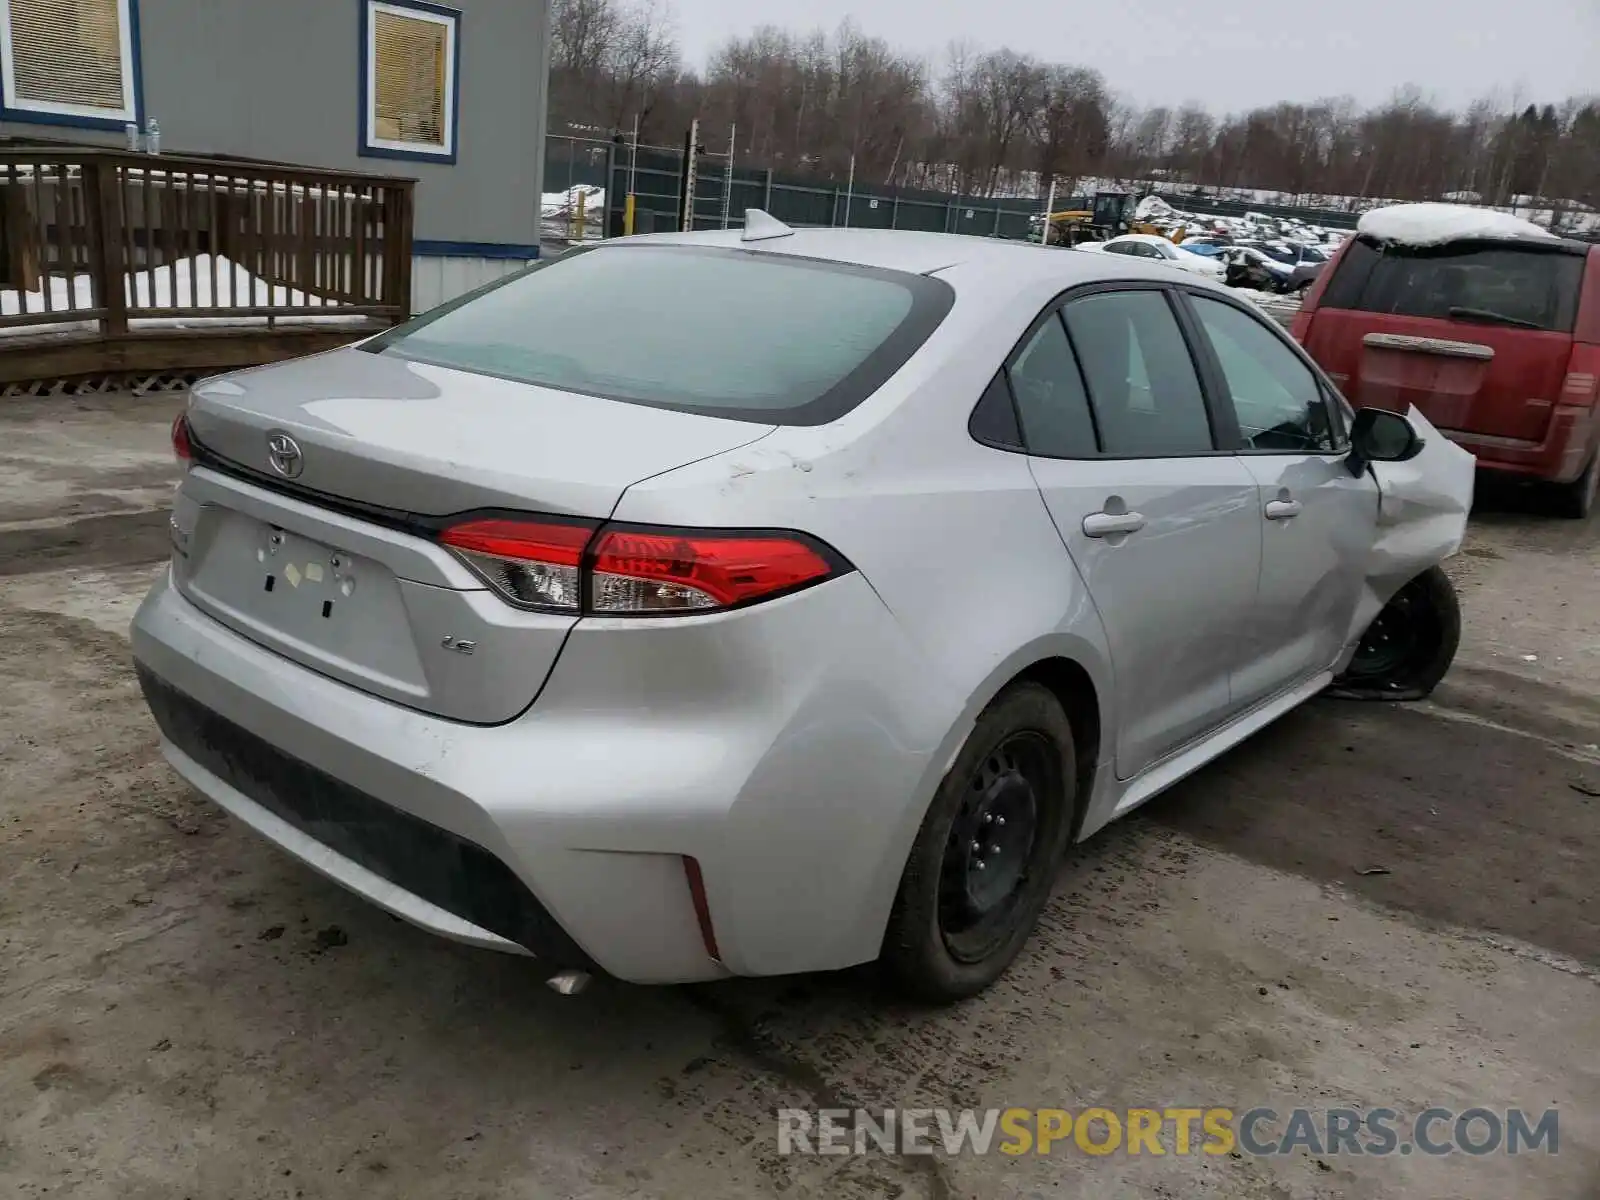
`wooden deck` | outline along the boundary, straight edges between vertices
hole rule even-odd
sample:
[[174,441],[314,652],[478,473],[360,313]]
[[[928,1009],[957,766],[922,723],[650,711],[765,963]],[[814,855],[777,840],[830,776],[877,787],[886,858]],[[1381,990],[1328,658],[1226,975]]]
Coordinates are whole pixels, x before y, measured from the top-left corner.
[[0,389],[112,374],[184,374],[268,362],[343,344],[409,316],[414,181],[257,162],[43,145],[0,148]]

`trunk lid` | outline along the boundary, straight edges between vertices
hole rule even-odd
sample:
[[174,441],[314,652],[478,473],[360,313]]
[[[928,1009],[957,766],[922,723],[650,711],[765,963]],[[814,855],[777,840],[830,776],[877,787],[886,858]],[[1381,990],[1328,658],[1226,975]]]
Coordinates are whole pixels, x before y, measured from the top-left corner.
[[487,507],[531,508],[550,513],[605,517],[627,486],[643,478],[751,442],[774,427],[588,396],[349,348],[222,377],[196,388],[188,415],[197,440],[215,454],[268,480],[282,477],[270,464],[268,436],[287,433],[302,452],[295,487],[348,501],[434,516]]
[[[201,610],[258,644],[332,678],[388,700],[448,718],[487,725],[510,720],[535,699],[576,616],[520,610],[506,603],[428,533],[439,516],[490,508],[606,519],[628,486],[648,477],[758,440],[774,427],[601,399],[348,350],[212,380],[196,389],[188,417],[200,457],[184,479],[173,511],[174,579],[180,591]],[[292,438],[300,457],[273,464],[270,437]]]

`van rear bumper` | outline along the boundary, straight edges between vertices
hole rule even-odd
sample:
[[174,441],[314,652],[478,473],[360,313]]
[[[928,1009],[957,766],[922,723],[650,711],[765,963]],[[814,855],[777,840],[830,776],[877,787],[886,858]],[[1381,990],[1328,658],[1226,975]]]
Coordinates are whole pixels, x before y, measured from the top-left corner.
[[1545,437],[1542,441],[1516,439],[1441,427],[1440,432],[1476,457],[1479,469],[1540,481],[1567,483],[1579,477],[1595,451],[1596,420],[1593,410],[1571,406],[1557,406]]

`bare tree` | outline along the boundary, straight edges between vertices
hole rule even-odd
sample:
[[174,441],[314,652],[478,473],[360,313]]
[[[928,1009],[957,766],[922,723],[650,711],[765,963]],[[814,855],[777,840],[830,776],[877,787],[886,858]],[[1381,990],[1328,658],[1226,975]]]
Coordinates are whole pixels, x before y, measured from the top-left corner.
[[605,132],[627,128],[640,115],[648,138],[674,142],[694,116],[711,128],[737,126],[740,157],[789,174],[840,180],[853,166],[859,179],[983,195],[1072,192],[1089,176],[1254,194],[1287,202],[1345,203],[1449,197],[1507,203],[1516,197],[1556,211],[1559,220],[1600,201],[1600,101],[1588,96],[1535,105],[1519,92],[1489,96],[1458,112],[1441,107],[1412,86],[1399,89],[1385,102],[1364,109],[1349,97],[1280,103],[1220,116],[1193,102],[1175,110],[1112,97],[1098,72],[1073,64],[1045,63],[1010,50],[953,45],[938,70],[847,22],[831,33],[798,33],[770,26],[727,41],[711,56],[703,77],[683,71],[665,0],[552,0],[551,126]]

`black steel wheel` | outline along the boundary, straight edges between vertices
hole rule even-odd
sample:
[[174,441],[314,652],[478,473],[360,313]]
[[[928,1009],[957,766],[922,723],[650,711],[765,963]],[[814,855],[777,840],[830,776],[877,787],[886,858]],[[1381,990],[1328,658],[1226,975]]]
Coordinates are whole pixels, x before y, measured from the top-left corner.
[[1024,891],[1043,804],[1060,792],[1059,758],[1046,735],[1032,730],[1011,734],[971,771],[962,803],[950,827],[941,864],[938,913],[939,928],[949,953],[960,962],[979,962],[1006,936],[1014,910]]
[[1369,625],[1347,667],[1331,688],[1329,694],[1348,699],[1419,700],[1430,693],[1448,670],[1460,641],[1460,606],[1452,583],[1439,567],[1432,567],[1402,586]]
[[981,715],[938,789],[911,850],[883,944],[882,963],[899,988],[927,1001],[947,1002],[977,993],[1007,970],[1035,926],[1070,836],[1076,814],[1076,764],[1072,729],[1058,698],[1044,686],[1026,681],[1005,690]]

